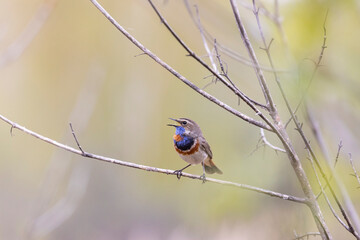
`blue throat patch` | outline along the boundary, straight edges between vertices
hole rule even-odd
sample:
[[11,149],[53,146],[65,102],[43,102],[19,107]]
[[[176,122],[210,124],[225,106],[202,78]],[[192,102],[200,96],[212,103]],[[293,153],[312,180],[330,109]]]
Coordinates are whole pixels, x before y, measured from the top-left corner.
[[195,141],[193,140],[195,139],[187,136],[184,136],[185,130],[183,127],[179,126],[177,127],[176,128],[176,135],[180,135],[182,138],[182,140],[180,141],[175,141],[174,139],[174,142],[177,148],[184,151],[189,150],[193,145]]
[[185,129],[183,127],[179,126],[178,127],[177,125],[175,134],[177,135],[181,135],[183,137],[184,132],[185,134]]

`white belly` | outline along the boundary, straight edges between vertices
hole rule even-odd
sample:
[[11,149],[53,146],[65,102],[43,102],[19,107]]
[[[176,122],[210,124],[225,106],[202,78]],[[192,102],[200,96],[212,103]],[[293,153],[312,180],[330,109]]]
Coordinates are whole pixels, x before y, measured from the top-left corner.
[[188,163],[194,165],[199,164],[204,161],[204,160],[208,158],[208,155],[203,151],[198,151],[193,154],[189,155],[185,155],[179,154],[182,159]]

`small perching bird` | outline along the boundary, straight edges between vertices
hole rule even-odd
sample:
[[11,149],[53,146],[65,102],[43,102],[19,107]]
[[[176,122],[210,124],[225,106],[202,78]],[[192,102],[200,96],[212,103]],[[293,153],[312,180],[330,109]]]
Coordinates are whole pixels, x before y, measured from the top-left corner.
[[205,176],[205,172],[209,174],[217,173],[222,175],[222,171],[213,163],[212,158],[213,156],[209,145],[203,136],[200,128],[195,122],[191,120],[186,118],[181,118],[177,119],[169,118],[174,121],[175,121],[181,125],[177,126],[179,125],[168,124],[168,126],[172,126],[176,128],[175,134],[173,137],[175,150],[179,153],[180,157],[189,164],[183,168],[174,172],[177,174],[177,178],[180,179],[183,170],[187,168],[192,165],[196,165],[201,163],[203,167],[203,173],[202,178],[204,183],[206,179]]

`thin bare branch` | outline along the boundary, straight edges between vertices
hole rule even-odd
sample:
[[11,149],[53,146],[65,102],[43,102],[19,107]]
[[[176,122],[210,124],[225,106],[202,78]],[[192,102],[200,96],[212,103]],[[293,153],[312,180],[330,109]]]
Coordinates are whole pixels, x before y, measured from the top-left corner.
[[197,19],[196,20],[198,21],[195,21],[200,32],[201,37],[203,42],[204,47],[207,53],[214,71],[217,73],[219,73],[214,59],[213,56],[212,52],[211,52],[207,43],[207,41],[204,35],[203,27],[201,23],[199,11],[197,6],[195,5]]
[[339,217],[334,209],[331,204],[323,187],[319,178],[315,167],[314,162],[311,156],[309,156],[309,158],[313,171],[316,177],[316,179],[320,187],[322,194],[324,197],[330,209],[334,216],[340,223],[343,227],[349,231],[350,231],[348,226],[342,221],[340,217]]
[[304,238],[309,239],[309,237],[314,237],[321,236],[321,234],[317,232],[310,232],[299,236],[296,234],[295,233],[295,238],[292,239],[295,240],[299,240],[304,239],[306,239]]
[[[262,5],[262,7],[260,13],[261,13],[265,16],[269,18],[270,20],[275,21],[275,16],[268,10]],[[246,9],[251,11],[253,10],[252,5],[247,3],[248,2],[239,1],[239,4]]]
[[[28,134],[45,142],[67,151],[71,152],[78,155],[89,158],[105,162],[119,165],[151,172],[161,173],[169,175],[177,175],[174,170],[160,168],[137,164],[135,163],[123,161],[116,159],[98,155],[79,150],[61,143],[30,130],[0,115],[0,119],[9,124],[14,128],[24,132]],[[206,178],[206,182],[210,182],[219,184],[232,186],[243,189],[264,194],[269,196],[278,198],[299,203],[307,204],[307,200],[304,198],[297,197],[272,191],[248,185],[244,184],[237,183],[211,178]],[[202,176],[185,173],[182,173],[182,177],[197,179],[203,181]]]
[[[270,48],[273,41],[273,39],[267,44],[262,28],[262,26],[260,22],[259,13],[259,9],[256,7],[255,0],[253,0],[253,12],[256,18],[261,38],[264,46],[262,49],[266,52],[271,68],[274,70],[275,68],[270,51]],[[276,71],[273,71],[273,74],[278,87],[281,93],[283,99],[287,107],[288,111],[292,112],[291,107],[288,101],[284,90],[283,89],[279,79],[279,77]]]
[[[325,158],[328,168],[331,172],[331,176],[335,179],[335,182],[340,190],[346,206],[348,210],[348,215],[334,191],[332,186],[330,184],[330,179],[328,179],[324,172],[304,134],[304,133],[300,128],[298,130],[306,146],[309,151],[312,158],[316,164],[325,182],[328,187],[342,214],[348,226],[349,232],[354,235],[358,239],[360,239],[358,232],[360,231],[360,220],[355,208],[346,190],[341,181],[334,170],[331,166],[330,162],[330,158],[322,136],[318,125],[315,121],[310,110],[307,105],[306,103],[305,106],[310,126],[315,137]],[[349,216],[352,220],[350,222]],[[294,122],[297,124],[297,121]],[[341,149],[340,147],[337,149]]]
[[218,51],[217,42],[215,38],[214,40],[214,46],[215,54],[219,64],[221,71],[222,75],[236,88],[236,86],[232,80],[230,78],[228,74],[228,69],[225,70],[223,62],[220,55]]
[[266,139],[265,134],[263,129],[260,129],[261,137],[261,141],[267,146],[271,148],[277,152],[281,152],[286,153],[286,151],[284,149],[277,147],[273,145]]
[[[254,111],[256,115],[263,119],[268,126],[279,138],[284,145],[286,149],[293,153],[293,151],[289,143],[279,131],[277,126],[271,121],[266,117],[264,116],[262,112],[257,109],[255,105],[251,102],[250,98],[236,88],[235,88],[220,75],[215,72],[192,51],[180,38],[173,30],[162,16],[155,6],[151,0],[148,1],[162,22],[169,31],[173,36],[183,47],[189,54],[192,57],[215,76],[238,96]],[[270,112],[270,114],[276,113],[276,108],[274,112]],[[104,15],[109,14],[103,9],[105,11]],[[273,116],[274,120],[278,116]],[[92,2],[96,2],[95,0],[91,0]],[[109,16],[114,22],[115,20]],[[165,62],[164,65],[169,66]],[[162,65],[164,68],[168,69],[168,68]],[[267,130],[267,128],[261,127]]]
[[[231,58],[245,65],[250,67],[254,67],[255,66],[252,61],[247,58],[243,56],[239,53],[233,50],[218,42],[217,43],[218,47],[219,51],[220,51]],[[188,0],[184,0],[184,3],[187,10],[189,14],[193,21],[197,24],[196,20],[192,11]],[[202,26],[202,32],[205,38],[210,42],[214,42],[215,38]],[[266,72],[273,72],[272,68],[260,65],[260,69]],[[292,72],[290,70],[280,69],[276,69],[276,72],[281,73],[288,73]],[[251,9],[252,11],[252,6]]]
[[[331,185],[329,180],[319,162],[314,152],[301,127],[298,121],[295,118],[294,122],[296,125],[296,129],[299,133],[302,138],[304,143],[305,143],[306,149],[308,149],[310,153],[310,155],[316,164],[316,165],[320,172],[322,177],[325,181],[330,190],[331,194],[336,202],[343,216],[347,223],[349,228],[347,228],[354,236],[358,235],[356,231],[354,230],[350,221],[344,209]],[[292,111],[291,114],[293,115]],[[294,120],[294,115],[293,118]]]
[[[274,16],[273,20],[277,27],[280,33],[280,35],[282,39],[283,44],[286,46],[288,45],[287,40],[287,38],[284,32],[282,24],[282,20],[280,16],[279,6],[279,2],[278,0],[274,0]],[[260,13],[262,8],[263,10],[263,8],[262,6],[260,9]]]
[[231,5],[235,18],[241,37],[250,57],[254,64],[254,69],[264,96],[271,115],[274,119],[275,118],[276,108],[271,96],[270,92],[267,86],[265,78],[261,69],[260,68],[255,52],[251,44],[247,34],[244,26],[240,18],[240,15],[238,10],[237,5],[235,0],[230,0]]
[[[342,142],[341,140],[340,143],[339,143],[337,152],[334,163],[334,170],[336,166],[336,165],[338,161],[340,152],[342,147],[343,147]],[[309,111],[308,113],[308,116],[311,122],[310,127],[314,128],[315,123],[317,125],[314,120],[313,120],[311,115]],[[321,190],[319,194],[318,194],[316,198],[318,199],[321,196],[322,192]],[[333,177],[332,173],[329,177],[329,181],[330,183]],[[327,183],[324,187],[324,189],[325,191],[328,186]],[[312,129],[313,132],[319,131],[316,129]],[[322,145],[325,143],[321,143]],[[321,147],[323,148],[326,146]],[[308,111],[308,108],[307,109]],[[317,127],[318,129],[318,126]]]
[[[261,1],[257,1],[259,6],[259,13],[265,16],[269,19],[274,22],[277,27],[278,28],[282,38],[283,41],[286,45],[287,41],[282,27],[282,20],[279,13],[279,7],[278,0],[275,0],[274,3],[274,13],[271,13],[264,5]],[[251,11],[253,11],[253,5],[251,4],[249,4],[243,1],[239,1],[239,4],[245,8]]]
[[[218,60],[219,65],[221,70],[222,75],[236,88],[237,88],[236,86],[233,82],[228,75],[228,73],[227,69],[225,70],[223,62],[220,55],[218,51],[216,38],[214,41],[214,48],[216,56]],[[251,101],[254,104],[268,111],[267,106],[266,106],[262,104],[257,102],[250,98],[246,96],[250,102]],[[240,103],[240,99],[239,97],[239,101]]]
[[351,165],[354,172],[354,176],[355,176],[360,186],[360,178],[355,167],[353,163],[352,156],[352,155],[353,154],[349,153],[349,160]]
[[85,152],[83,150],[80,144],[79,143],[79,142],[74,131],[71,123],[69,123],[70,129],[73,136],[77,145],[81,152],[82,152],[83,156],[85,156]]
[[[326,21],[327,21],[328,12],[327,10],[325,17],[325,19],[323,25],[323,42],[322,44],[320,53],[318,58],[316,62],[314,60],[315,67],[310,77],[308,84],[303,93],[299,102],[294,111],[294,114],[296,114],[302,103],[303,103],[308,91],[309,91],[311,85],[319,68],[320,68],[321,64],[324,54],[325,50],[327,47],[326,43],[327,39]],[[287,126],[290,122],[292,118],[290,118],[286,124],[285,126],[287,127]]]
[[[297,174],[299,179],[302,184],[304,192],[308,194],[309,201],[312,207],[312,211],[317,225],[323,239],[333,239],[326,224],[320,209],[319,205],[308,181],[307,177],[303,178],[302,174],[305,174],[305,172],[300,174],[300,172],[294,168],[294,169]],[[296,126],[296,128],[300,134],[306,146],[310,151],[312,156],[320,170],[327,183],[329,182],[325,174],[322,170],[320,165],[312,151],[311,147],[302,130],[302,124],[299,123],[288,101],[285,93],[279,80],[278,74],[274,71],[274,77],[283,99],[290,114],[292,119]],[[253,12],[256,18],[262,41],[264,46],[263,49],[266,53],[270,64],[273,69],[275,69],[272,58],[270,52],[270,48],[272,41],[268,44],[267,44],[262,28],[258,12],[259,12],[258,8],[256,7],[255,0],[253,0]],[[273,117],[274,121],[278,121],[278,114],[275,108],[272,117]],[[281,127],[280,129],[283,135],[287,136],[286,130],[280,122]],[[299,166],[301,164],[297,156],[294,159],[294,163]],[[335,192],[331,191],[334,196],[336,197]],[[331,186],[328,187],[332,190]],[[295,157],[295,155],[297,154],[293,153]],[[266,82],[263,83],[266,84]]]
[[230,83],[222,76],[216,72],[211,68],[188,47],[181,38],[177,35],[164,18],[160,13],[156,7],[151,0],[148,0],[153,9],[160,19],[161,21],[173,36],[179,43],[188,53],[190,57],[192,57],[206,69],[210,72],[227,87],[232,91],[239,97],[260,117],[268,124],[273,131],[275,130],[275,126],[262,114],[251,101],[249,97],[247,96],[242,92],[235,86],[235,87]]
[[341,143],[339,143],[337,152],[334,163],[334,168],[335,168],[338,161],[340,152],[343,146],[342,141],[339,142]]
[[[245,102],[260,118],[264,120],[267,125],[265,126],[274,131],[284,145],[284,147],[288,154],[295,171],[299,179],[304,192],[308,200],[308,205],[314,216],[314,218],[320,232],[321,232],[325,239],[331,239],[330,233],[329,233],[320,209],[313,193],[305,172],[301,165],[300,161],[293,148],[284,129],[277,129],[282,125],[278,121],[278,117],[276,109],[271,100],[267,105],[271,107],[270,112],[275,123],[266,118],[256,107],[255,105],[248,100],[242,92],[237,92],[236,89],[221,76],[212,70],[209,66],[190,50],[180,38],[174,32],[160,14],[150,0],[148,0],[159,17],[164,24],[177,41],[188,51],[189,55],[195,59],[205,68],[215,76]],[[155,55],[147,49],[134,38],[123,28],[98,4],[96,0],[91,0],[96,7],[107,17],[110,22],[132,42],[149,56],[162,66],[189,86],[204,96],[206,93],[201,92],[200,89],[182,76],[161,60]],[[237,22],[241,21],[238,15]],[[258,73],[259,68],[257,67],[256,73]],[[210,100],[213,101],[210,97],[206,97]],[[250,44],[249,40],[247,38],[248,44]],[[261,83],[266,84],[265,81]],[[233,5],[234,1],[232,1]]]
[[[105,10],[96,0],[90,0],[94,5],[113,25],[126,37],[136,46],[147,55],[152,59],[163,67],[180,80],[198,93],[206,98],[212,102],[223,108],[238,117],[249,123],[267,130],[272,131],[273,128],[269,126],[268,120],[268,126],[262,122],[255,120],[244,114],[232,108],[206,92],[201,89],[194,84],[172,68],[144,46],[130,34]],[[257,115],[262,116],[265,118],[259,110],[254,106],[250,103],[256,110]],[[244,97],[243,95],[240,96]]]
[[[254,68],[255,66],[250,60],[233,50],[219,43],[218,42],[219,50],[220,50],[226,55],[231,58],[250,67],[252,67]],[[259,68],[265,72],[274,72],[274,71],[278,73],[290,73],[294,70],[288,69],[290,70],[284,69],[278,69],[274,70],[270,67],[259,65]],[[207,38],[215,39],[210,36],[210,37]]]

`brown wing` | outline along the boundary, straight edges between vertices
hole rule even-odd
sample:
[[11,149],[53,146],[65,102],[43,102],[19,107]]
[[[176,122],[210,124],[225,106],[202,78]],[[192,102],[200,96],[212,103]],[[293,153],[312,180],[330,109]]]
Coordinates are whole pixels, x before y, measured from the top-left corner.
[[211,152],[210,146],[207,142],[204,137],[200,136],[202,137],[199,137],[199,140],[201,149],[203,149],[209,156],[211,160],[213,156],[212,154],[212,150]]
[[205,169],[206,173],[211,174],[215,173],[222,174],[222,171],[213,163],[212,158],[213,156],[209,145],[203,137],[201,136],[200,138],[199,136],[200,148],[208,154],[209,158],[208,158],[202,163]]

